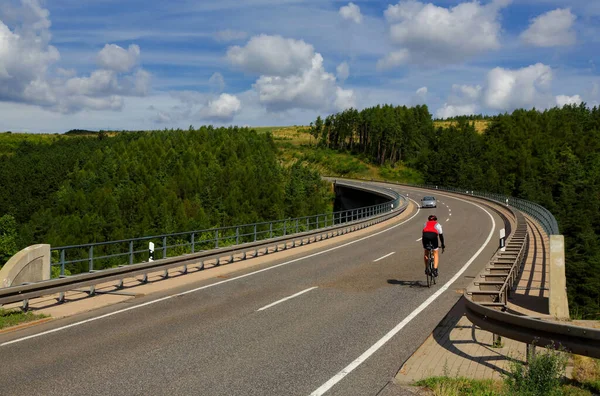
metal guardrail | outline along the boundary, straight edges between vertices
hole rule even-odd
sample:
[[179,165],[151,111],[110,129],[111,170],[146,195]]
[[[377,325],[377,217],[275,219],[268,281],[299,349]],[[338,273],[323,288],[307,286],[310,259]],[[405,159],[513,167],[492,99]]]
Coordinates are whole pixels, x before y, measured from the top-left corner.
[[[364,218],[389,209],[390,202],[397,208],[403,198],[397,192],[375,187],[369,188],[350,182],[340,184],[382,195],[392,200],[388,203],[348,210],[303,217],[217,228],[126,239],[122,240],[57,247],[51,248],[51,266],[60,268],[60,276],[64,277],[69,272],[81,273],[147,261],[195,253],[218,248],[297,234]],[[150,257],[149,242],[154,244],[156,257]]]
[[[382,188],[373,187],[368,191],[390,198],[388,202],[382,204],[345,211],[335,212],[342,215],[333,218],[340,220],[337,224],[331,224],[321,229],[285,235],[270,239],[251,242],[173,257],[167,257],[155,261],[121,266],[122,267],[101,270],[23,285],[4,288],[0,288],[0,305],[22,301],[24,310],[28,309],[30,299],[59,293],[59,302],[64,301],[64,292],[90,286],[89,295],[95,294],[95,286],[102,283],[113,281],[120,281],[116,288],[123,288],[123,278],[143,275],[142,282],[147,282],[147,273],[165,270],[165,277],[168,277],[168,270],[172,268],[183,267],[183,272],[188,272],[188,265],[198,265],[198,269],[203,269],[205,260],[216,260],[215,265],[219,265],[221,258],[228,256],[229,262],[234,262],[236,254],[241,260],[258,256],[260,249],[264,249],[263,254],[268,254],[271,247],[274,252],[291,247],[301,246],[313,242],[344,234],[364,228],[392,218],[404,212],[408,205],[408,201],[397,192]],[[342,185],[353,188],[366,189],[363,186],[348,182],[341,182]]]
[[[542,206],[533,202],[522,199],[500,194],[472,190],[468,190],[452,187],[446,187],[429,184],[417,184],[390,182],[385,180],[369,178],[371,179],[355,179],[360,180],[376,182],[428,189],[455,193],[482,198],[511,206],[529,215],[537,221],[548,235],[560,235],[559,227],[556,219],[552,213]],[[327,178],[335,178],[332,176],[327,176]]]
[[[559,229],[556,220],[548,210],[537,204],[524,200],[496,194],[462,190],[453,188],[440,188],[440,186],[403,184],[376,180],[371,181],[456,193],[461,195],[482,198],[494,203],[500,204],[511,211],[517,223],[516,229],[507,239],[507,253],[497,252],[479,276],[485,278],[490,277],[490,281],[474,281],[473,288],[465,290],[464,295],[466,302],[466,316],[474,324],[497,335],[523,342],[531,346],[563,348],[572,353],[596,358],[600,358],[600,329],[575,326],[565,323],[553,322],[527,316],[515,315],[504,311],[510,291],[519,274],[519,270],[527,256],[530,238],[523,212],[529,215],[539,223],[548,235],[558,235]],[[479,292],[474,292],[479,287]],[[496,275],[497,279],[491,279]]]

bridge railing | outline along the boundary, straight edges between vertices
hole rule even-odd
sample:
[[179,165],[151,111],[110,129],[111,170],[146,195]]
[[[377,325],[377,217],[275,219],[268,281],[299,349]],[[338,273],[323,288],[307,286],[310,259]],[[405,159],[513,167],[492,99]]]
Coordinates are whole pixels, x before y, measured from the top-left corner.
[[[58,273],[62,277],[72,274],[91,272],[104,269],[195,253],[224,247],[294,235],[374,216],[391,210],[405,204],[405,198],[396,192],[380,188],[371,188],[370,191],[386,197],[390,202],[353,209],[320,214],[316,215],[208,229],[133,238],[111,241],[56,247],[51,248],[51,266],[59,269]],[[360,185],[350,182],[339,184],[361,189]],[[149,247],[151,243],[154,247],[152,252]]]
[[[511,206],[527,214],[536,220],[543,228],[548,235],[559,235],[560,233],[558,224],[556,218],[549,210],[538,204],[527,200],[501,194],[473,190],[469,190],[453,187],[447,187],[431,184],[422,184],[400,183],[381,179],[369,178],[354,179],[355,180],[360,180],[400,185],[426,189],[443,191],[469,195],[494,201]],[[327,178],[333,179],[333,176],[327,176]]]
[[[577,326],[568,323],[545,320],[533,317],[505,312],[510,289],[517,280],[522,263],[526,258],[530,237],[522,211],[529,215],[542,226],[548,235],[558,235],[559,228],[555,218],[548,210],[537,204],[522,199],[496,194],[430,185],[401,184],[392,182],[394,184],[443,191],[481,198],[498,203],[508,208],[516,223],[516,228],[509,237],[506,252],[497,252],[473,282],[472,286],[464,291],[466,315],[473,324],[493,333],[495,338],[501,336],[520,341],[532,346],[563,348],[572,353],[596,358],[600,358],[600,329]],[[381,180],[371,180],[388,183]],[[564,270],[560,276],[564,276]],[[479,280],[483,277],[484,281]]]
[[[363,229],[390,219],[404,212],[408,206],[408,200],[393,190],[377,187],[367,188],[363,185],[349,182],[340,182],[344,186],[370,191],[388,199],[386,203],[337,212],[330,217],[332,222],[317,229],[273,237],[255,241],[226,246],[221,245],[209,250],[158,259],[154,261],[142,262],[68,276],[33,283],[0,288],[0,305],[22,301],[22,310],[28,310],[30,299],[54,294],[58,294],[58,302],[65,302],[65,292],[89,287],[89,296],[94,295],[96,286],[108,282],[117,281],[117,289],[123,288],[123,279],[142,276],[140,282],[144,283],[148,281],[148,274],[164,270],[163,278],[169,276],[169,270],[177,268],[184,273],[188,273],[188,268],[194,266],[199,270],[204,269],[205,262],[217,266],[224,260],[229,263],[304,245]],[[84,259],[69,260],[74,263],[89,263]],[[115,257],[129,257],[130,252],[123,254],[114,254]],[[80,249],[82,245],[77,246],[57,248],[66,250],[70,248]],[[97,244],[88,244],[82,249],[89,249]],[[60,255],[65,258],[65,252]]]

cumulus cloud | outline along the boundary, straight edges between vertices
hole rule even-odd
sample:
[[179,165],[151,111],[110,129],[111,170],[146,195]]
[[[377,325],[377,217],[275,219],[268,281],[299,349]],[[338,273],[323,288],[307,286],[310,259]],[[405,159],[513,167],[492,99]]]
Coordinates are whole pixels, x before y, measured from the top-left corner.
[[453,105],[446,103],[444,103],[443,107],[442,107],[436,111],[436,117],[442,119],[454,117],[462,115],[469,115],[476,114],[478,109],[477,105],[473,104],[461,105]]
[[466,85],[452,84],[452,91],[447,100],[441,108],[437,110],[436,115],[439,118],[447,118],[462,115],[467,115],[474,114],[479,111],[479,106],[478,102],[480,101],[483,88],[479,85]]
[[468,101],[474,101],[479,99],[483,88],[479,85],[474,86],[470,85],[463,85],[453,84],[452,89],[455,94],[457,94],[462,98],[466,99]]
[[406,0],[394,5],[389,5],[384,15],[390,26],[390,37],[393,43],[401,47],[380,60],[377,65],[379,69],[391,68],[409,63],[424,64],[442,64],[460,62],[482,52],[498,49],[500,45],[499,38],[501,31],[501,25],[499,21],[499,10],[507,5],[508,1],[495,0],[488,4],[482,5],[477,1],[463,3],[450,8],[440,7],[430,3],[426,4],[415,0]]
[[494,111],[510,112],[518,108],[529,109],[534,107],[543,109],[552,107],[556,105],[573,104],[582,103],[580,95],[569,96],[561,95],[554,97],[551,92],[553,77],[553,72],[550,66],[539,63],[519,69],[507,69],[498,67],[489,71],[484,85],[465,85],[453,84],[451,93],[446,102],[436,113],[437,117],[444,118],[460,115],[479,113],[483,109]]
[[241,102],[236,96],[224,93],[217,98],[217,99],[209,101],[208,103],[200,112],[201,117],[208,120],[222,122],[230,122],[241,109]]
[[336,71],[337,79],[342,82],[346,80],[349,76],[350,72],[349,66],[347,62],[344,62],[337,66]]
[[212,91],[218,92],[222,92],[225,86],[225,83],[224,78],[222,74],[218,72],[216,72],[210,77],[209,81],[209,85]]
[[578,105],[582,103],[583,101],[580,95],[569,96],[563,95],[559,95],[555,97],[556,101],[556,104],[560,107],[562,107],[566,105]]
[[249,42],[244,47],[236,46],[231,47],[227,52],[227,58],[234,65],[247,72],[256,74],[286,76],[293,75],[310,67],[315,54],[313,46],[308,44],[301,40],[287,39],[280,36],[259,35],[251,38]]
[[[149,92],[150,74],[142,69],[132,70],[139,60],[140,48],[136,45],[131,45],[127,51],[115,45],[107,45],[97,54],[97,61],[101,68],[84,77],[77,77],[76,70],[67,70],[54,66],[60,59],[59,51],[50,44],[51,38],[50,29],[51,25],[49,12],[41,7],[37,0],[21,0],[20,7],[5,6],[0,8],[0,101],[24,103],[41,106],[49,110],[65,113],[77,112],[83,109],[100,110],[120,110],[123,106],[123,96],[144,96]],[[2,20],[11,20],[14,28],[10,28]]]
[[553,77],[552,69],[548,66],[540,63],[515,70],[506,69],[498,67],[491,70],[488,74],[486,91],[484,97],[485,103],[490,109],[508,111],[522,107],[528,108],[533,106],[540,107],[546,107],[548,104],[548,97],[549,91]]
[[140,55],[140,47],[133,44],[129,46],[128,51],[119,46],[114,44],[106,44],[104,48],[99,53],[97,57],[97,63],[102,69],[115,71],[117,72],[124,73],[129,71],[138,63]]
[[362,15],[359,6],[351,2],[349,4],[340,8],[339,11],[340,16],[345,20],[349,20],[354,22],[354,23],[358,24],[362,23],[363,16]]
[[[230,48],[227,53],[228,58],[232,64],[239,67],[248,72],[253,72],[261,75],[252,87],[258,94],[259,102],[265,106],[268,111],[277,112],[293,109],[307,109],[327,111],[342,110],[354,106],[354,91],[341,89],[337,84],[336,76],[326,71],[323,65],[323,58],[320,54],[315,52],[313,46],[301,40],[288,39],[278,36],[261,35],[251,38],[245,47],[234,46]],[[337,71],[341,79],[346,71],[343,66]]]
[[217,41],[226,42],[237,41],[246,39],[248,35],[246,32],[233,30],[229,29],[225,29],[215,33],[214,36]]
[[521,34],[521,40],[527,44],[540,47],[567,46],[576,43],[576,33],[571,29],[577,17],[572,13],[569,8],[552,10],[533,19],[528,29]]
[[379,70],[389,69],[394,67],[403,65],[407,63],[411,60],[411,52],[407,49],[403,49],[396,51],[394,51],[387,55],[383,58],[378,61],[376,67]]

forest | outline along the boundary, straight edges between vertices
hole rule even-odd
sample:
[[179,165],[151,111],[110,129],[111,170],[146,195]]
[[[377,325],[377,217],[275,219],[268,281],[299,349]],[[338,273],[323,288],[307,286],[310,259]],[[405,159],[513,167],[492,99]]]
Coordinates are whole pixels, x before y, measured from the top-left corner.
[[332,209],[332,193],[318,173],[298,163],[284,167],[277,158],[277,151],[271,135],[244,128],[214,128],[209,126],[198,129],[116,133],[111,137],[101,133],[90,136],[74,134],[34,139],[21,139],[17,145],[14,136],[0,136],[0,141],[8,141],[0,160],[0,266],[21,248],[37,243],[49,243],[54,247],[203,229],[324,213]]
[[352,109],[311,122],[310,132],[321,146],[365,156],[374,164],[394,166],[401,164],[412,168],[422,174],[425,183],[505,194],[537,202],[551,211],[556,217],[566,242],[566,269],[569,301],[573,318],[600,319],[600,109],[582,104],[544,110],[521,110],[486,118],[490,121],[484,133],[477,132],[472,121],[481,117],[458,117],[447,127],[435,127],[426,105],[412,108],[383,105],[359,111]]

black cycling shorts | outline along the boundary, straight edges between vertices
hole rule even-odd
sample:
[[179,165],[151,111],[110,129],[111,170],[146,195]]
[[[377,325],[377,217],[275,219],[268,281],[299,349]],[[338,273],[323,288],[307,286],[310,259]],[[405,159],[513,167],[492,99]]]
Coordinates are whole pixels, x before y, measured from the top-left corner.
[[434,232],[425,232],[424,231],[422,241],[424,250],[425,249],[427,249],[429,244],[433,250],[434,248],[434,250],[439,248],[438,241],[438,234]]

